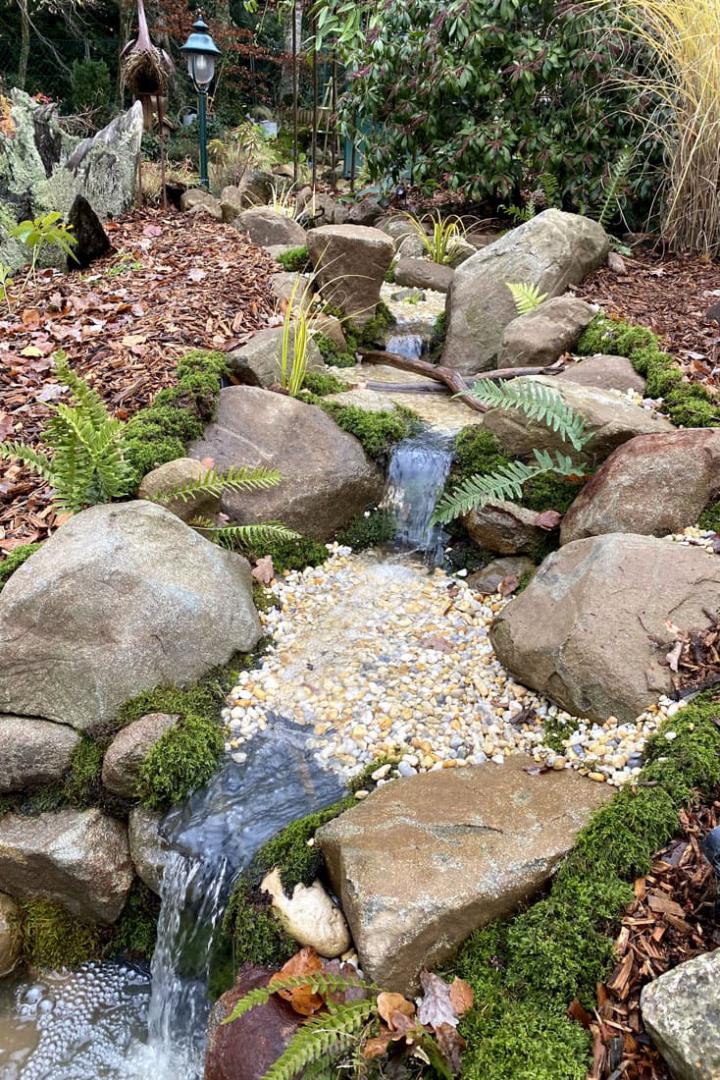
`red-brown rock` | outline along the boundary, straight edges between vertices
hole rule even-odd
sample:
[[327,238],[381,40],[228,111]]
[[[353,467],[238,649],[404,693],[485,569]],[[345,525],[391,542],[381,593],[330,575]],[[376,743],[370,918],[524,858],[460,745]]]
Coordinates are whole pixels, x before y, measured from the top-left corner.
[[269,969],[246,964],[239,972],[235,985],[218,999],[211,1013],[209,1025],[209,1040],[204,1073],[205,1080],[260,1080],[284,1051],[304,1019],[277,995],[273,995],[267,1003],[252,1010],[230,1025],[222,1023],[240,999],[253,989],[266,985],[274,972]]

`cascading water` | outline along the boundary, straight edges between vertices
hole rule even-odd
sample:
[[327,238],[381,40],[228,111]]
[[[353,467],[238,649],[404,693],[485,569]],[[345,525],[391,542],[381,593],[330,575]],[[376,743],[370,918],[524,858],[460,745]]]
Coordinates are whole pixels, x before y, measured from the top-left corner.
[[421,334],[405,333],[391,336],[387,339],[386,350],[411,359],[418,359],[422,356],[425,346],[425,341]]
[[5,1080],[197,1080],[202,1076],[209,1003],[207,984],[211,953],[233,880],[262,844],[290,822],[336,801],[346,791],[337,774],[320,768],[307,744],[307,732],[277,717],[271,731],[258,733],[243,765],[229,760],[206,787],[164,818],[162,829],[170,850],[165,862],[156,948],[150,973],[120,963],[86,964],[77,971],[56,973],[36,984],[0,985],[0,1077]]
[[399,546],[424,553],[428,564],[437,565],[441,562],[445,536],[441,527],[431,524],[431,517],[448,475],[452,461],[452,437],[427,430],[396,445],[392,454],[383,506],[395,514],[397,526],[395,541]]

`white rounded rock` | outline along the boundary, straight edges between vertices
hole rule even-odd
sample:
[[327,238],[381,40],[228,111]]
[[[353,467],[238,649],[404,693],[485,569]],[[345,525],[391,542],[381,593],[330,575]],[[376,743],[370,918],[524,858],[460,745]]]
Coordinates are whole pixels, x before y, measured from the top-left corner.
[[292,897],[288,897],[284,891],[279,870],[275,868],[261,881],[261,889],[272,897],[272,906],[287,933],[302,946],[312,947],[323,957],[332,959],[342,955],[351,947],[351,936],[343,913],[333,902],[321,883],[317,880],[309,887],[299,884],[295,886]]

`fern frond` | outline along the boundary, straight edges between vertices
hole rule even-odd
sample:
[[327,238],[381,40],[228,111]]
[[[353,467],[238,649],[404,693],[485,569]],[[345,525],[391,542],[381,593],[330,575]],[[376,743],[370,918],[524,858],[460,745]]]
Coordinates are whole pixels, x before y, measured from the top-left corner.
[[55,367],[55,373],[61,383],[68,387],[75,402],[82,410],[85,416],[89,418],[95,427],[100,426],[110,417],[101,396],[73,371],[69,364],[67,356],[64,350],[58,350],[53,355]]
[[541,293],[539,287],[533,284],[519,283],[506,283],[512,295],[518,315],[522,316],[534,310],[543,302],[547,299],[547,293]]
[[247,492],[271,488],[281,481],[281,475],[278,470],[261,467],[233,467],[222,474],[212,467],[202,476],[197,479],[157,493],[152,497],[152,501],[163,503],[178,499],[184,502],[202,495],[221,496],[224,491]]
[[432,521],[437,524],[445,524],[474,510],[496,502],[520,500],[524,483],[537,476],[549,472],[564,476],[573,476],[581,472],[581,468],[566,455],[534,450],[535,464],[512,461],[498,468],[494,473],[469,477],[451,492],[445,494],[436,506]]
[[332,1056],[337,1057],[353,1043],[370,1016],[374,1013],[376,1006],[374,998],[349,1003],[331,1013],[317,1015],[304,1023],[299,1029],[284,1052],[265,1074],[263,1080],[293,1080],[308,1066]]
[[192,521],[191,525],[200,531],[208,534],[207,538],[225,547],[232,548],[241,547],[247,550],[255,549],[273,541],[283,541],[299,539],[299,534],[278,522],[274,522],[244,525],[222,526],[207,525],[207,519],[201,519],[203,523],[196,520]]
[[565,403],[560,393],[553,388],[531,379],[497,382],[487,379],[477,379],[471,390],[472,394],[489,407],[504,409],[517,409],[523,412],[528,418],[542,423],[558,433],[563,441],[570,442],[577,451],[581,451],[590,438],[581,415]]
[[238,1019],[253,1009],[264,1004],[277,992],[308,987],[312,993],[327,997],[334,993],[361,988],[371,992],[378,992],[379,988],[359,977],[349,977],[321,970],[298,976],[290,976],[282,978],[275,978],[270,985],[257,988],[247,993],[234,1007],[230,1015],[223,1020],[222,1024],[228,1024]]
[[620,154],[617,161],[610,171],[608,182],[604,187],[604,197],[598,217],[599,224],[606,228],[617,211],[621,209],[621,195],[626,184],[634,156],[634,150],[628,146]]
[[52,463],[46,455],[34,450],[30,447],[19,443],[5,441],[0,444],[0,458],[13,459],[31,467],[46,480],[52,483]]

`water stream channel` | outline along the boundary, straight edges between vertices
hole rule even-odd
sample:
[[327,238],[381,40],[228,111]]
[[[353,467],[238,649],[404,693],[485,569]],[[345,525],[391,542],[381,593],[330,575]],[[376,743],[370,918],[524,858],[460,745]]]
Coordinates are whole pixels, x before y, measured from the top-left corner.
[[[303,729],[278,717],[268,729],[255,735],[243,764],[229,759],[207,788],[167,815],[162,830],[170,850],[164,872],[157,944],[150,972],[119,959],[84,965],[76,971],[43,974],[34,981],[10,978],[0,982],[0,1080],[185,1080],[199,1080],[202,1074],[208,1012],[207,975],[212,944],[235,876],[264,842],[289,822],[336,800],[344,790],[342,778],[330,768],[321,768]],[[397,540],[384,557],[391,574],[400,550],[421,555],[431,567],[440,561],[444,534],[430,525],[430,516],[451,464],[451,438],[428,430],[400,444],[392,455],[384,504],[397,518]],[[395,351],[420,356],[423,337],[409,333],[389,343]]]

